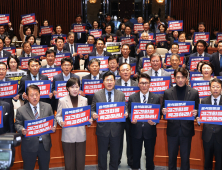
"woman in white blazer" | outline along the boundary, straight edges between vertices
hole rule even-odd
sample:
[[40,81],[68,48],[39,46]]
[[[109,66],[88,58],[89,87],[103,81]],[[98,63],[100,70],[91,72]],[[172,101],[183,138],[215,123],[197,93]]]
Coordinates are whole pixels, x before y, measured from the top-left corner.
[[[62,145],[64,154],[65,164],[65,170],[84,170],[85,168],[85,162],[86,140],[86,133],[85,126],[81,126],[79,127],[75,127],[63,128],[62,131]],[[59,99],[57,113],[56,117],[57,121],[61,127],[64,127],[65,123],[62,117],[62,109],[65,108],[72,108],[86,106],[88,105],[88,99],[80,95],[79,94],[80,87],[80,83],[79,79],[71,77],[67,82],[66,87],[66,88],[69,93],[68,95],[64,97]],[[92,123],[92,120],[90,120],[90,123]]]

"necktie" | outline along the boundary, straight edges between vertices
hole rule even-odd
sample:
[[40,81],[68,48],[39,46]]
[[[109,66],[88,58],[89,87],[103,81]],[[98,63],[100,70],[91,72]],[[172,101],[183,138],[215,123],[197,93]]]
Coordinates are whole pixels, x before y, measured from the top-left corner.
[[93,77],[95,81],[97,77],[95,76],[93,76]]
[[155,76],[158,76],[158,72],[156,70],[155,72]]
[[71,54],[73,54],[73,45],[71,45]]
[[214,99],[214,105],[217,105],[217,99]]
[[60,55],[62,52],[63,51],[59,51]]
[[35,81],[36,79],[37,81],[37,76],[33,76]]
[[0,59],[1,57],[2,59],[2,55],[1,54],[4,53],[0,51]]
[[222,55],[220,55],[220,68],[222,68]]
[[127,86],[127,82],[125,82],[125,86]]
[[77,33],[77,35],[78,41],[81,37],[81,33]]
[[37,118],[38,120],[39,116],[37,109],[37,106],[32,107],[34,108],[34,114],[36,120]]
[[30,57],[29,53],[27,56],[28,57]]
[[111,92],[108,92],[108,102],[111,102]]
[[144,99],[143,98],[143,103],[147,103],[146,100],[146,95],[143,95]]
[[199,55],[199,57],[202,57],[202,55]]
[[127,63],[127,59],[125,59],[125,63]]

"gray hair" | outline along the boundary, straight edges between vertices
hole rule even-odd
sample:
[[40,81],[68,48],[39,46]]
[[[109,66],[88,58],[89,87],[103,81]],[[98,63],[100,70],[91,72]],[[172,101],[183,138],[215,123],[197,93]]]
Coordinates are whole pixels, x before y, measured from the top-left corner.
[[180,62],[180,56],[178,54],[174,53],[170,56],[170,61],[174,55],[175,56],[176,56]]
[[100,60],[96,58],[94,58],[90,60],[88,65],[90,66],[93,62],[98,62],[98,63],[100,67]]
[[159,60],[162,61],[162,58],[160,54],[158,53],[153,53],[150,57],[150,62],[152,58],[156,56],[157,56],[161,59]]

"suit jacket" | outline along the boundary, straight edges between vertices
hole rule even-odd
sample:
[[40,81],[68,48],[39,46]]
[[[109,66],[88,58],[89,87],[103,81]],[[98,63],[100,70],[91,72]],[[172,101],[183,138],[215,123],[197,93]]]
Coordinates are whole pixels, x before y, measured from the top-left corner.
[[[163,69],[161,67],[161,76],[171,76],[171,74]],[[147,70],[149,71],[143,72],[149,75],[150,76],[152,76],[152,69]]]
[[139,49],[139,43],[136,47],[135,52],[135,56],[137,56],[138,62],[140,58],[146,56],[147,56],[147,52],[145,51],[139,51],[141,52],[137,54],[137,49]]
[[[138,82],[130,79],[131,85],[132,86],[138,86]],[[116,79],[115,85],[119,86],[123,85],[121,83],[121,78],[117,80]]]
[[[40,68],[47,68],[47,65],[43,66]],[[59,68],[59,66],[54,65],[54,68]]]
[[[213,134],[214,133],[216,137],[217,142],[221,144],[222,144],[222,127],[221,125],[217,125],[204,123],[203,125],[202,138],[205,142],[209,142]],[[211,95],[201,100],[201,104],[208,104],[213,105],[213,103],[211,103]],[[222,105],[222,95],[221,98],[219,102],[219,105]]]
[[[134,40],[136,43],[136,45],[134,45],[130,46],[131,51],[130,52],[129,56],[131,56],[135,57],[135,49],[138,43],[138,40],[136,36],[131,34],[130,33],[130,37],[133,38],[134,38]],[[119,38],[123,37],[126,37],[126,34],[124,34],[124,35]]]
[[[124,130],[123,127],[124,123],[122,122],[105,122],[99,123],[98,121],[96,131],[96,135],[99,136],[108,137],[110,134],[111,132],[112,137],[116,137],[122,135]],[[96,103],[99,102],[107,102],[105,93],[105,89],[101,90],[100,90],[94,94],[94,95],[91,107],[91,115],[93,116],[94,113],[96,113]],[[114,102],[125,102],[125,97],[124,93],[118,90],[114,89]],[[126,108],[126,112],[128,112],[127,107]]]
[[2,58],[8,57],[7,58],[11,56],[11,53],[5,50],[3,50],[3,54]]
[[[136,58],[132,57],[129,57],[129,64],[136,63],[137,62]],[[120,57],[119,60],[119,65],[123,63],[123,60],[122,62],[123,58],[124,57]]]
[[[105,40],[107,34],[104,34],[100,37]],[[114,34],[112,33],[109,35],[112,35],[112,37],[117,35]],[[117,40],[118,42],[118,39]]]
[[[86,33],[81,33],[81,38],[79,39],[78,40],[77,33],[73,33],[75,34],[74,38],[74,42],[77,43],[85,43],[86,41]],[[78,24],[77,23],[73,23],[70,28],[70,30],[72,30],[74,26],[74,24]]]
[[216,76],[220,76],[219,73],[222,72],[222,68],[220,68],[220,62],[219,57],[220,53],[218,51],[212,54],[212,58],[211,63],[213,64],[214,68],[214,75]]
[[[187,70],[190,70],[190,66],[189,59],[191,57],[197,57],[198,53],[196,52],[190,55],[191,56],[186,56],[187,65],[186,69],[187,67]],[[212,56],[209,54],[205,52],[204,53],[204,57],[209,57],[209,61],[211,62],[212,60]]]
[[4,127],[0,128],[0,135],[4,134],[5,133],[15,133],[14,122],[14,109],[12,113],[12,110],[10,104],[6,102],[2,101],[0,101],[0,106],[2,106],[3,116],[3,126]]
[[[156,127],[155,125],[151,125],[147,122],[144,122],[144,127],[142,127],[143,122],[138,122],[135,124],[131,124],[131,131],[130,133],[132,137],[139,139],[143,137],[146,139],[155,138],[157,135],[156,131]],[[129,96],[128,105],[129,115],[130,121],[131,119],[131,103],[134,102],[141,103],[140,96],[140,91]],[[148,102],[146,103],[155,104],[160,104],[160,97],[157,95],[151,92],[149,92]]]
[[[85,126],[78,126],[80,127],[76,127],[62,128],[62,139],[60,139],[64,142],[70,143],[79,142],[84,142],[86,139],[86,133]],[[67,108],[73,108],[72,102],[70,98],[70,95],[68,95],[64,97],[59,99],[58,109],[57,110],[56,119],[60,126],[61,126],[61,122],[63,122],[64,121],[62,115],[62,109]],[[78,95],[78,103],[77,107],[81,107],[86,106],[88,105],[87,98],[84,97],[80,95]]]
[[143,58],[150,58],[150,57],[146,55],[147,56],[139,58],[139,60],[137,70],[138,73],[141,73],[141,69],[143,68]]
[[[167,135],[170,136],[174,137],[178,135],[179,133],[179,129],[181,128],[183,135],[187,137],[192,137],[194,134],[194,121],[190,120],[168,120],[167,123]],[[199,100],[199,94],[197,90],[192,88],[188,86],[186,86],[186,89],[184,101],[195,101],[195,109],[198,110]],[[162,108],[165,108],[165,100],[178,100],[177,96],[176,85],[175,87],[171,87],[170,89],[165,90],[163,98],[163,101]]]
[[[22,130],[24,128],[24,124],[25,120],[35,120],[35,117],[30,106],[29,102],[24,105],[18,108],[17,111],[15,125],[15,127],[18,133],[22,134]],[[22,141],[21,148],[22,152],[37,152],[39,148],[39,137],[25,137],[22,135]],[[53,115],[53,112],[51,106],[48,104],[43,102],[39,102],[40,115],[40,119],[46,117]],[[46,134],[41,136],[42,138],[44,147],[46,151],[49,151],[51,147],[51,139],[50,134]],[[54,124],[56,127],[56,119],[54,119]]]
[[[31,52],[31,57],[39,56],[37,54]],[[25,57],[25,53],[21,54],[18,58],[23,57]]]
[[[91,105],[92,104],[93,96],[95,95],[86,95],[86,97],[88,100],[88,105]],[[91,74],[85,76],[83,76],[82,79],[87,79],[91,80]],[[99,79],[103,79],[103,75],[101,74],[99,74]]]

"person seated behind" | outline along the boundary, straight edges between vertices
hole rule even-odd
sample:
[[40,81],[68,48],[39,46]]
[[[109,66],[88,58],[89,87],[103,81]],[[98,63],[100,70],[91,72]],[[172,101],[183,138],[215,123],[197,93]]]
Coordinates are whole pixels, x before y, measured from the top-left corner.
[[48,49],[50,50],[47,50],[45,54],[47,63],[44,67],[43,65],[42,68],[55,68],[60,66],[56,66],[55,63],[56,52],[54,50]]
[[212,75],[214,72],[214,66],[208,61],[204,61],[200,67],[200,71],[203,75],[204,76],[197,79],[195,80],[202,80],[209,81],[215,78],[212,77]]

